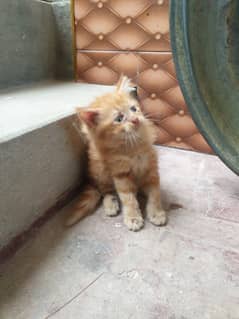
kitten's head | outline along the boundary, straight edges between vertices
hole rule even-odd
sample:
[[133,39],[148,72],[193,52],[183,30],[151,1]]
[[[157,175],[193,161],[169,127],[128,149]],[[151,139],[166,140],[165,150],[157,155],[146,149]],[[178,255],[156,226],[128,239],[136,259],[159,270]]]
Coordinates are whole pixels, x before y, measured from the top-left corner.
[[130,81],[126,76],[122,76],[116,87],[115,91],[99,97],[87,108],[78,108],[77,113],[83,127],[83,131],[92,139],[99,143],[112,148],[123,147],[134,147],[143,143],[153,143],[155,138],[155,132],[153,124],[144,116],[137,98],[137,88],[132,86]]

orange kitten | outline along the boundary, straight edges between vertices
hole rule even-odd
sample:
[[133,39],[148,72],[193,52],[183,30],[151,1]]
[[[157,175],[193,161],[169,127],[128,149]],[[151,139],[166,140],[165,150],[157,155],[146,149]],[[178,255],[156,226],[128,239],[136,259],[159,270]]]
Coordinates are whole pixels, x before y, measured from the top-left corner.
[[86,109],[77,109],[78,115],[82,126],[82,130],[86,135],[88,142],[88,157],[89,165],[88,169],[89,181],[79,200],[72,214],[67,221],[68,226],[72,225],[85,216],[93,212],[102,197],[105,214],[109,216],[114,216],[118,214],[120,208],[118,198],[119,197],[122,207],[124,222],[130,230],[137,231],[143,227],[144,222],[137,199],[137,193],[140,191],[144,192],[147,196],[146,212],[149,219],[154,225],[164,225],[166,222],[166,214],[161,205],[160,198],[159,179],[157,161],[157,157],[152,145],[155,137],[153,124],[149,120],[144,117],[136,97],[136,90],[130,86],[130,80],[125,76],[120,79],[115,92],[99,97]]

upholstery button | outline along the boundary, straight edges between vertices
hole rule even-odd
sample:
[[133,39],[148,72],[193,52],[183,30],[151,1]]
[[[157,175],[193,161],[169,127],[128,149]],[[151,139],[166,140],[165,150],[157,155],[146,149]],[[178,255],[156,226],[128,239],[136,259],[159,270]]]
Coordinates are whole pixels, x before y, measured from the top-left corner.
[[176,137],[176,142],[178,142],[178,143],[182,141],[182,138],[180,137]]
[[158,40],[161,38],[161,34],[160,33],[156,33],[155,35],[155,39]]
[[185,115],[185,111],[182,109],[181,110],[180,109],[178,113],[180,116],[184,116]]
[[159,65],[158,67],[158,64],[153,64],[152,67],[154,70],[158,69]]
[[99,34],[98,37],[99,40],[103,40],[104,39],[104,35],[103,34]]
[[127,17],[125,21],[126,24],[131,24],[132,20],[132,18],[131,17]]
[[164,0],[159,0],[157,1],[158,5],[163,5],[164,4]]
[[152,98],[150,99],[155,99],[157,97],[156,93],[151,93],[150,97]]
[[102,67],[103,66],[103,62],[102,61],[98,61],[97,65],[99,66],[97,67]]
[[98,2],[97,6],[99,7],[97,8],[102,8],[103,7],[103,3],[102,2]]

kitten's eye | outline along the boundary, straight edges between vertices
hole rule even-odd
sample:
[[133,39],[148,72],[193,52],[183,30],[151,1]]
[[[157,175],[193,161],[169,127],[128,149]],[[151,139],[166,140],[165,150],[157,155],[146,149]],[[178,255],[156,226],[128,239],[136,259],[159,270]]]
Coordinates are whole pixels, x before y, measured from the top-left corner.
[[124,118],[123,114],[120,114],[116,116],[114,120],[114,121],[119,123],[122,122],[123,118]]
[[137,110],[135,106],[131,106],[130,109],[132,112],[136,112]]

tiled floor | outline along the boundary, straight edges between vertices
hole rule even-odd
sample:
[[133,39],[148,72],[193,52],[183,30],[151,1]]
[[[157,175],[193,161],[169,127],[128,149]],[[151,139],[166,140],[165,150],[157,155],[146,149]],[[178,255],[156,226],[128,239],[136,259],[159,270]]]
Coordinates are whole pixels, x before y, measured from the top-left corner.
[[169,210],[169,224],[163,228],[158,228],[148,223],[142,231],[135,233],[128,231],[122,223],[122,216],[111,218],[105,217],[102,210],[87,218],[75,227],[67,230],[62,226],[64,215],[70,206],[42,228],[36,237],[32,240],[7,263],[0,269],[0,319],[7,319],[131,319],[239,319],[239,178],[227,169],[216,157],[172,149],[160,148],[160,158],[162,193],[165,205]]

